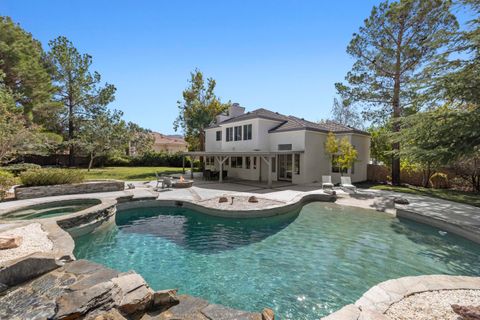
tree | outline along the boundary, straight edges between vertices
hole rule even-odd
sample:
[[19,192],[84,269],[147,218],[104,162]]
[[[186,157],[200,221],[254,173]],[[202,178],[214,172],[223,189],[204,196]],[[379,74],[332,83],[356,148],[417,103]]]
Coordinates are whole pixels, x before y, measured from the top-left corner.
[[84,153],[89,156],[88,172],[93,165],[95,159],[100,156],[106,156],[116,152],[124,151],[128,141],[127,128],[125,123],[121,118],[123,114],[117,110],[112,111],[107,110],[103,111],[99,111],[86,121],[78,135],[72,142]]
[[6,88],[11,91],[17,106],[20,107],[28,124],[33,121],[39,123],[46,119],[51,118],[57,111],[51,101],[53,90],[47,62],[45,54],[39,42],[33,38],[31,34],[22,29],[19,25],[14,23],[9,17],[0,17],[0,70],[3,71],[4,77],[3,81]]
[[135,154],[142,155],[152,150],[152,147],[154,143],[154,138],[152,135],[150,130],[145,129],[141,127],[137,124],[130,121],[127,125],[127,133],[129,141],[128,142],[128,152],[133,150]]
[[380,162],[388,166],[391,166],[392,158],[392,151],[390,134],[391,130],[387,125],[383,126],[372,126],[367,130],[370,134],[371,141],[370,144],[370,153],[371,157],[376,164]]
[[350,103],[346,100],[334,98],[333,106],[331,111],[332,115],[332,120],[343,125],[359,129],[361,129],[363,126],[362,120],[356,109],[354,105]]
[[340,140],[336,139],[334,134],[331,132],[329,132],[325,144],[325,151],[329,156],[333,165],[339,167],[341,174],[348,171],[348,169],[353,167],[353,165],[358,158],[358,154],[350,142],[348,137],[344,137]]
[[223,104],[214,92],[216,84],[215,80],[209,77],[205,83],[204,77],[201,71],[197,69],[191,73],[189,81],[189,87],[183,91],[183,101],[177,101],[179,111],[179,115],[174,122],[174,129],[182,128],[185,135],[185,139],[189,143],[190,149],[204,151],[205,149],[205,129],[215,121],[215,117],[223,112],[229,107],[230,103]]
[[[63,105],[63,121],[66,132],[65,134],[67,142],[75,139],[77,131],[81,128],[82,123],[85,119],[89,119],[93,114],[105,112],[106,106],[114,100],[115,87],[108,83],[100,87],[101,77],[98,72],[91,72],[92,57],[87,54],[80,54],[70,41],[64,37],[59,37],[49,43],[51,49],[50,54],[50,58],[54,67],[54,83],[57,88],[54,99]],[[69,143],[70,147],[69,158],[69,165],[73,167],[74,161],[75,147],[75,143]]]
[[[347,48],[347,52],[356,59],[351,71],[345,76],[349,86],[340,83],[336,83],[337,90],[348,103],[362,102],[364,106],[366,118],[377,123],[385,123],[391,118],[395,120],[418,109],[419,83],[425,79],[424,71],[450,40],[458,27],[456,19],[450,12],[451,2],[442,0],[423,1],[419,0],[401,0],[397,2],[384,2],[373,8],[371,14],[353,37]],[[397,151],[392,163],[392,184],[400,184],[400,160],[398,151],[401,145],[397,142],[393,142],[392,149]],[[393,121],[392,126],[393,132],[399,132],[401,128],[399,121]]]

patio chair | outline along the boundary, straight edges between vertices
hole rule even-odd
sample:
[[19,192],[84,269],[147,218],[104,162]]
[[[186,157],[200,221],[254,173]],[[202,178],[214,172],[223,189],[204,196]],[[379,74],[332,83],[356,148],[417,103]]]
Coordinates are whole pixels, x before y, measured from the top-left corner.
[[167,188],[171,188],[173,185],[172,179],[169,177],[165,177],[164,179],[163,177],[162,185],[162,189]]
[[355,193],[357,192],[357,188],[351,183],[351,177],[345,176],[347,177],[341,177],[341,185],[340,183],[341,188],[349,190],[351,190]]
[[322,176],[322,189],[325,189],[325,187],[333,189],[334,186],[331,180],[331,176]]
[[156,177],[157,181],[156,182],[156,187],[154,188],[158,188],[159,184],[162,183],[163,185],[163,179],[164,179],[160,174],[159,176],[158,172],[155,172]]

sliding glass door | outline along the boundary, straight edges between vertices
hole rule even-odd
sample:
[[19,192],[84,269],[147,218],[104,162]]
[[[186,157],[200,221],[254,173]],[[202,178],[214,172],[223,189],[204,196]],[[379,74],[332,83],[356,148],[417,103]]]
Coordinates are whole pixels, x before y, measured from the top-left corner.
[[278,157],[278,179],[280,180],[284,180],[291,181],[292,179],[292,154],[279,154]]

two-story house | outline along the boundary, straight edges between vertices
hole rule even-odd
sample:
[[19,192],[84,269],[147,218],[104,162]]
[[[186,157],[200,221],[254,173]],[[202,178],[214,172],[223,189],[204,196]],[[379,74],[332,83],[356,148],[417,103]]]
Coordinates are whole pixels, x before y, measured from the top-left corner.
[[367,177],[367,165],[369,160],[370,138],[369,133],[330,121],[321,123],[312,122],[292,116],[287,116],[261,108],[245,113],[245,109],[237,104],[233,104],[226,115],[218,116],[215,124],[206,129],[205,152],[193,152],[188,154],[195,156],[205,156],[206,170],[225,171],[228,177],[249,180],[264,181],[271,185],[273,181],[285,180],[297,184],[320,182],[322,175],[331,175],[334,183],[339,182],[341,174],[339,168],[332,166],[331,156],[325,152],[325,141],[329,132],[333,132],[337,138],[347,137],[358,153],[358,158],[353,167],[346,172],[352,178],[352,182],[364,181]]

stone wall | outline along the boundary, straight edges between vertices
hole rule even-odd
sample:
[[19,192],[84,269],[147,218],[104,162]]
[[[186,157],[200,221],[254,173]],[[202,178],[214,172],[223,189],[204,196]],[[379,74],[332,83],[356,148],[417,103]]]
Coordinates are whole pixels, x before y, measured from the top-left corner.
[[75,184],[55,185],[44,186],[24,187],[20,186],[15,188],[15,196],[17,200],[45,197],[62,195],[91,193],[119,191],[124,190],[125,186],[123,181],[111,180],[113,181],[98,181]]

